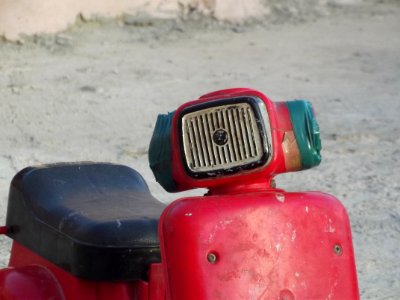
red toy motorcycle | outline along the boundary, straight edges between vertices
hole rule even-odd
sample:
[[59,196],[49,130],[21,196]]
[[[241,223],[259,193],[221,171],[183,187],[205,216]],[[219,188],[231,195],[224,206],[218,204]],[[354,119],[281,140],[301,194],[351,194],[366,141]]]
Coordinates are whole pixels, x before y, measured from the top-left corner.
[[280,173],[302,170],[318,165],[320,161],[319,129],[310,103],[302,100],[273,103],[262,93],[248,89],[232,89],[212,93],[182,105],[176,112],[159,116],[149,150],[150,165],[158,182],[168,191],[173,192],[202,187],[210,189],[205,196],[180,199],[166,206],[152,197],[144,180],[139,173],[125,166],[100,163],[57,164],[26,168],[18,173],[11,182],[6,225],[3,230],[13,241],[9,267],[0,271],[0,294],[2,299],[171,299],[175,300],[208,299],[359,299],[350,227],[346,211],[336,198],[320,192],[289,193],[274,186],[273,177]]

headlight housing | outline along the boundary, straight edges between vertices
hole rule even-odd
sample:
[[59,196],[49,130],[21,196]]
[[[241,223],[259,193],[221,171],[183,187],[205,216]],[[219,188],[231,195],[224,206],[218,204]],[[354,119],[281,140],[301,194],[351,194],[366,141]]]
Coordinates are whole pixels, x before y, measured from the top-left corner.
[[192,106],[182,110],[178,118],[178,124],[183,163],[188,175],[195,178],[205,178],[233,174],[243,170],[250,170],[265,165],[271,157],[272,152],[271,141],[271,133],[268,115],[264,102],[256,97],[239,97],[231,99],[218,100]]

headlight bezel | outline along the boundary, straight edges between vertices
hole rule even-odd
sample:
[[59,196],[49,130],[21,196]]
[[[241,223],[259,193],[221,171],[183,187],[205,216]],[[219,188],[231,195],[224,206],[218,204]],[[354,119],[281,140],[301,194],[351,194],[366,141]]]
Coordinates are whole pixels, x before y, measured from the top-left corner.
[[[218,99],[189,106],[180,111],[178,118],[178,130],[179,142],[182,164],[187,174],[191,177],[196,179],[211,178],[233,175],[242,172],[249,172],[253,170],[257,170],[267,165],[272,160],[273,153],[271,127],[266,106],[264,102],[259,97],[253,96],[240,96],[237,97]],[[201,130],[204,132],[198,131],[198,138],[202,138],[200,147],[206,147],[205,153],[202,148],[199,152],[204,154],[203,166],[193,166],[193,160],[196,160],[190,152],[190,145],[188,129],[183,128],[187,125],[187,120],[200,115],[201,123],[206,124]],[[243,128],[244,119],[239,120],[240,114],[237,109],[242,110],[248,107],[252,113],[247,118],[252,119],[251,126],[258,131],[253,130],[255,144],[259,147],[260,152],[253,158],[242,159],[246,154],[246,145],[244,141],[247,137],[249,142],[249,135],[245,136],[244,131],[248,132],[248,128]],[[202,118],[202,115],[211,113],[217,111],[221,112],[222,117],[225,113],[224,126],[214,124],[203,123],[206,117]],[[211,141],[218,130],[224,130],[228,136],[228,141],[222,145],[216,145],[215,140]],[[226,152],[230,153],[229,158],[232,161],[228,163],[225,154],[224,165],[221,158],[219,164],[215,163],[218,159],[215,155],[215,151],[211,156],[210,149],[218,149],[226,154]],[[235,119],[234,114],[236,108],[236,119],[240,124],[230,122]],[[237,150],[233,149],[227,149],[232,143],[232,148],[235,148],[234,143],[236,142]],[[238,132],[242,140],[233,138]],[[206,166],[205,159],[208,155],[209,162]],[[213,129],[206,132],[204,128],[207,127]],[[192,160],[188,159],[191,154]],[[250,142],[247,144],[250,149]],[[245,114],[241,116],[245,119]],[[239,155],[241,159],[236,159]],[[202,165],[199,161],[197,165]],[[214,156],[214,163],[212,161]]]

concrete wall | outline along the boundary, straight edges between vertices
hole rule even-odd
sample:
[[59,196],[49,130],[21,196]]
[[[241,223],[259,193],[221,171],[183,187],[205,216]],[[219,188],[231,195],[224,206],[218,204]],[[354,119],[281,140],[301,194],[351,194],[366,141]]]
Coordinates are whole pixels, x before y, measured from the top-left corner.
[[60,1],[50,0],[0,0],[0,36],[13,40],[17,40],[20,34],[53,33],[64,29],[75,22],[76,18],[80,15],[89,20],[93,16],[113,17],[125,13],[132,14],[145,13],[155,17],[170,18],[175,18],[192,10],[196,10],[222,20],[240,21],[250,17],[260,17],[275,11],[282,11],[287,14],[296,14],[297,11],[306,10],[312,7],[325,5],[330,2],[343,4],[357,2],[363,0],[113,0],[64,0]]
[[135,13],[141,11],[147,12],[153,15],[162,17],[171,16],[175,16],[178,10],[177,0],[116,0],[112,1],[106,0],[65,0],[61,1],[47,0],[0,0],[0,35],[4,35],[7,39],[17,39],[20,33],[28,34],[43,33],[50,33],[62,30],[73,24],[79,14],[83,15],[86,19],[94,15],[99,15],[107,17],[111,17],[125,13]]

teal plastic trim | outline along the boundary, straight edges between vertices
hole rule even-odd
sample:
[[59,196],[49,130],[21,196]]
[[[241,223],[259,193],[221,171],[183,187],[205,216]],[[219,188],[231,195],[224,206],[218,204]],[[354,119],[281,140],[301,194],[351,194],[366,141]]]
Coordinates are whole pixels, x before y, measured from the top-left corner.
[[157,121],[155,127],[151,141],[149,147],[149,163],[155,177],[157,181],[166,191],[171,192],[176,192],[177,188],[176,184],[173,179],[172,172],[172,162],[171,139],[171,131],[172,123],[174,112],[170,112],[172,113],[158,115]]
[[313,167],[319,165],[321,161],[321,157],[320,153],[321,149],[320,130],[313,111],[312,105],[309,101],[301,100],[296,100],[292,101],[286,101],[290,116],[292,125],[299,149],[301,156],[302,169],[308,169]]

